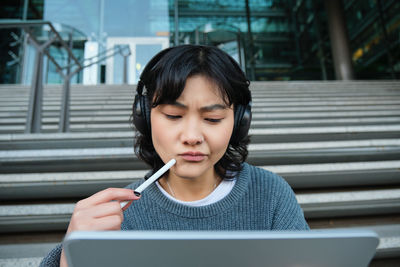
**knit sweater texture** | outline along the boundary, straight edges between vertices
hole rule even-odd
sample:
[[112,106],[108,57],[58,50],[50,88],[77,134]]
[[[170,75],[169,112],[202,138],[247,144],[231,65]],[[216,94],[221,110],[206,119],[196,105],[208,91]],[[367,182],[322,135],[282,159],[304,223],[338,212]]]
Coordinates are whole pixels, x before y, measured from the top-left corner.
[[[257,167],[244,163],[243,168],[236,176],[237,181],[231,192],[223,199],[207,206],[193,207],[181,204],[169,199],[153,184],[146,189],[140,200],[134,202],[124,213],[124,220],[121,226],[121,230],[219,230],[223,231],[230,230],[309,230],[301,208],[296,199],[294,192],[284,179],[273,173]],[[43,260],[40,266],[58,266],[61,252],[61,244],[54,248]],[[127,188],[134,189],[145,180],[131,184]]]

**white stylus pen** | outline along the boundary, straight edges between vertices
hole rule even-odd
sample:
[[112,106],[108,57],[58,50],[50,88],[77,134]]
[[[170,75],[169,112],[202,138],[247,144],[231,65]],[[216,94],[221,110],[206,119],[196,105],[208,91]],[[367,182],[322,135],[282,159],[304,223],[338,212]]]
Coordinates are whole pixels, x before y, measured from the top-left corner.
[[[137,196],[141,196],[139,195],[151,184],[157,180],[169,169],[176,163],[176,159],[172,159],[168,162],[161,168],[149,178],[142,183],[139,187],[134,190],[134,194]],[[120,202],[121,208],[125,207],[129,202],[130,201],[122,201],[124,202]]]

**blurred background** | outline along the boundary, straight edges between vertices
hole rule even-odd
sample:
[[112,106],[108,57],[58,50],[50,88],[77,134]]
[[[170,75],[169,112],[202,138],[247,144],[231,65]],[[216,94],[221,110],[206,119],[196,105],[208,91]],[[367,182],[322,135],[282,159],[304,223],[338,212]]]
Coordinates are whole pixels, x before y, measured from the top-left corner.
[[[70,43],[75,57],[82,61],[120,45],[128,45],[131,53],[126,63],[128,83],[136,83],[144,66],[155,53],[164,48],[181,44],[202,44],[218,46],[236,59],[251,80],[323,80],[346,79],[395,79],[399,77],[400,67],[400,2],[395,0],[362,0],[338,1],[298,0],[243,0],[239,1],[219,0],[86,0],[1,0],[0,16],[1,20],[42,20],[51,22],[66,43]],[[0,84],[31,83],[35,51],[22,28],[0,28]],[[88,84],[119,84],[124,82],[123,73],[124,59],[121,54],[107,58],[77,73],[70,82]],[[44,59],[44,83],[62,83],[62,79],[51,60]],[[68,65],[68,54],[65,49],[60,49],[60,42],[55,42],[47,49],[60,65]],[[47,26],[36,26],[33,33],[41,43],[49,40],[52,35]]]

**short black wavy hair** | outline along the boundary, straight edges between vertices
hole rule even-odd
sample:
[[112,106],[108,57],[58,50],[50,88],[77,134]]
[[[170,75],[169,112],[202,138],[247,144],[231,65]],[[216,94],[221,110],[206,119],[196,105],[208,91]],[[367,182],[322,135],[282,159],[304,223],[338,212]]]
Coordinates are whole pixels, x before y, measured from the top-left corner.
[[[181,45],[165,49],[160,52],[151,59],[142,72],[139,83],[143,83],[145,88],[145,96],[150,104],[151,109],[161,104],[172,103],[180,96],[184,89],[186,81],[189,77],[196,75],[201,75],[208,78],[216,84],[225,103],[230,107],[233,103],[234,110],[236,105],[248,105],[251,100],[251,94],[249,88],[250,83],[236,61],[225,52],[216,47],[199,45]],[[234,144],[230,142],[224,155],[214,166],[216,172],[221,178],[226,179],[232,178],[236,172],[241,170],[243,162],[246,160],[248,153],[247,147],[250,140],[249,135],[247,137]],[[158,171],[164,164],[154,148],[151,135],[142,134],[138,131],[136,131],[134,147],[135,154],[152,168],[152,172]],[[136,112],[134,106],[132,112]]]

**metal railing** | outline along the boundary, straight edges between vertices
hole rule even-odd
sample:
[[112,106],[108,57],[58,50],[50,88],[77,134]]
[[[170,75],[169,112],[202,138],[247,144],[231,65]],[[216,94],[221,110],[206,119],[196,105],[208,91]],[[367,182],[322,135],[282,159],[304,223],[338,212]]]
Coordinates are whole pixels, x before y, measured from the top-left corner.
[[[31,90],[25,130],[26,133],[39,133],[41,130],[41,126],[43,95],[43,64],[44,54],[53,63],[57,71],[63,79],[62,99],[61,104],[59,124],[59,132],[69,132],[70,103],[70,81],[73,76],[85,68],[91,66],[100,62],[119,53],[124,57],[124,83],[127,83],[127,59],[131,53],[128,46],[116,46],[97,55],[89,59],[78,60],[73,53],[71,48],[62,38],[50,21],[37,21],[31,20],[27,21],[17,20],[0,20],[0,29],[11,28],[20,28],[26,32],[28,40],[32,43],[36,50],[34,68],[34,72],[32,77]],[[56,42],[65,49],[68,55],[68,65],[62,67],[47,49]],[[52,34],[47,41],[41,42],[35,37],[34,28],[46,26]],[[90,60],[88,65],[83,63]]]

